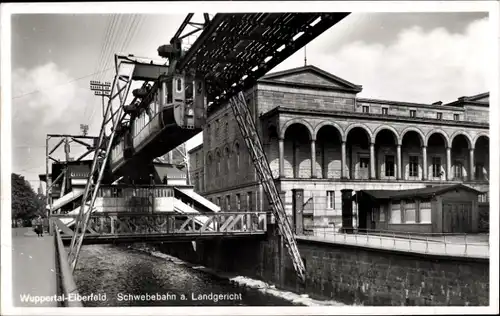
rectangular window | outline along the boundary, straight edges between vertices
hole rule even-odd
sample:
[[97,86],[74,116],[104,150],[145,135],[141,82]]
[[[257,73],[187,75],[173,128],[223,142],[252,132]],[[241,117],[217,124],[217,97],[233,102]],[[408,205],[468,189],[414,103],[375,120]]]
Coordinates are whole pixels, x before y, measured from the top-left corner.
[[442,113],[440,112],[437,113],[437,118],[438,120],[442,120]]
[[431,223],[431,202],[420,202],[419,209],[420,207],[419,211],[420,223]]
[[362,106],[362,109],[363,113],[369,113],[369,106]]
[[416,110],[410,110],[410,117],[414,117],[412,118],[416,117]]
[[394,168],[395,164],[395,159],[394,155],[386,155],[385,158],[385,176],[388,177],[393,177],[395,172]]
[[236,194],[236,207],[237,211],[240,211],[241,207],[241,198],[240,194]]
[[335,209],[335,191],[327,191],[327,209]]
[[401,222],[401,211],[399,202],[395,203],[393,203],[391,207],[391,216],[390,223],[393,224],[400,224]]
[[387,115],[388,113],[388,108],[382,108],[382,113],[383,115]]
[[229,211],[231,210],[230,195],[227,195],[226,198],[226,210]]
[[454,168],[453,172],[455,180],[456,179],[462,179],[463,175],[463,170],[462,163],[458,161],[456,161],[453,167]]
[[405,205],[405,214],[404,219],[405,223],[415,223],[416,221],[416,211],[415,204],[417,204],[413,201],[407,201]]
[[219,197],[217,197],[217,204],[220,208],[221,206],[221,198]]
[[436,178],[442,177],[441,176],[441,157],[433,157],[432,160],[432,176]]
[[247,211],[257,211],[253,209],[253,192],[248,192],[247,195]]
[[454,116],[453,116],[455,121],[458,121],[460,119],[459,114],[454,114]]
[[380,205],[379,218],[379,222],[385,222],[386,220],[386,205]]
[[418,177],[418,164],[419,166],[418,156],[410,156],[409,159],[409,176],[412,177]]

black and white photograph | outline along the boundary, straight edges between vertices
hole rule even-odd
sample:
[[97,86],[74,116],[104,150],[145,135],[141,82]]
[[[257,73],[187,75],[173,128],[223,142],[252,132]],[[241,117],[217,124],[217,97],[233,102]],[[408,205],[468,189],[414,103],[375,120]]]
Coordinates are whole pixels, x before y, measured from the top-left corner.
[[407,2],[226,2],[209,2],[1,4],[1,91],[2,315],[131,314],[171,315],[272,314],[345,314],[498,313],[498,172],[499,4],[491,1]]

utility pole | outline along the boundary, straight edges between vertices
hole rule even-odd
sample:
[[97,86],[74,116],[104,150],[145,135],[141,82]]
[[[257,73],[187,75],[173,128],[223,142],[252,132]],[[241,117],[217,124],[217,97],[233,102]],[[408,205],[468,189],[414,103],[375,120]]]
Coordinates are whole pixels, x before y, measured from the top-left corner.
[[92,80],[91,82],[90,80],[90,90],[94,91],[95,96],[101,96],[102,98],[102,109],[103,117],[104,119],[106,106],[105,105],[105,97],[109,97],[111,89],[111,87],[110,89],[111,84],[110,82],[106,82],[102,83],[101,81],[96,81]]

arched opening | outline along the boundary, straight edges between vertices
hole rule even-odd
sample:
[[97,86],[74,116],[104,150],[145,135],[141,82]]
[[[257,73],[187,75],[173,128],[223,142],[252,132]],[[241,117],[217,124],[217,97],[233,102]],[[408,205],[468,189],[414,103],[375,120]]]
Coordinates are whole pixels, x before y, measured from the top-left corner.
[[217,177],[221,175],[221,155],[219,151],[217,151],[216,156],[216,175]]
[[225,150],[224,154],[226,163],[225,166],[225,173],[228,174],[229,174],[231,165],[230,162],[230,151],[228,147],[226,147]]
[[273,178],[277,178],[279,175],[279,138],[277,129],[275,125],[270,125],[267,129],[267,134],[265,138],[266,153],[270,166],[273,176]]
[[206,184],[209,189],[210,186],[211,181],[209,179],[211,179],[212,176],[213,178],[213,161],[212,156],[213,155],[209,154],[207,156],[207,167],[205,171],[207,176],[207,179],[209,180]]
[[377,134],[375,138],[375,174],[377,179],[396,179],[397,175],[397,135],[392,131],[388,129],[381,129]]
[[466,181],[468,177],[470,168],[470,164],[469,151],[470,145],[468,140],[465,135],[460,134],[453,138],[451,146],[451,164],[452,168],[451,173],[451,179],[457,181]]
[[485,136],[480,136],[476,141],[474,149],[475,176],[475,179],[481,181],[488,181],[490,177],[489,176],[489,137]]
[[428,179],[431,180],[437,180],[442,181],[446,180],[447,164],[447,158],[446,153],[447,141],[445,137],[440,133],[434,133],[428,138],[427,147]]
[[401,147],[401,167],[402,178],[406,180],[418,180],[422,178],[423,170],[423,164],[422,149],[423,141],[420,136],[416,131],[408,131],[403,135]]
[[311,178],[311,156],[310,135],[307,127],[299,123],[294,123],[287,128],[285,132],[284,143],[284,167],[285,177],[298,178]]
[[370,138],[369,134],[363,127],[355,127],[348,132],[346,143],[346,148],[347,172],[349,176],[349,179],[368,179],[370,172],[370,148],[369,150]]
[[340,179],[342,175],[341,174],[341,135],[339,130],[333,126],[329,125],[325,125],[319,129],[316,139],[316,176],[319,178],[333,178]]
[[236,172],[239,173],[240,165],[240,148],[239,143],[235,143],[234,148],[234,155]]

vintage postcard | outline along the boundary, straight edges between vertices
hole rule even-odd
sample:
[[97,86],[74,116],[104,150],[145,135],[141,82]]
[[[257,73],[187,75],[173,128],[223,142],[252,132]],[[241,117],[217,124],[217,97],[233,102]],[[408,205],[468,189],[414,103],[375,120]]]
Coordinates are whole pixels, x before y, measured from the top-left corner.
[[1,4],[1,76],[2,315],[114,315],[357,314],[498,313],[498,139],[499,4],[491,1],[331,2],[220,2],[214,2]]

